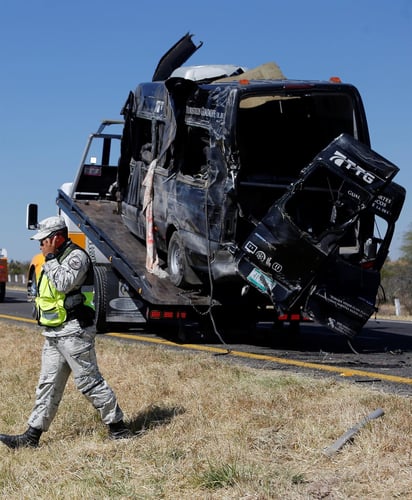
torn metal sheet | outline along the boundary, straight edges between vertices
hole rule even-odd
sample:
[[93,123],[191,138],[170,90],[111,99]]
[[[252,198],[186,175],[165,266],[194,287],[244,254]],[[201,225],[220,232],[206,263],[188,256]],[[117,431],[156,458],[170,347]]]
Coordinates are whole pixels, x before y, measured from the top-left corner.
[[193,35],[186,33],[181,39],[177,41],[161,59],[158,64],[151,81],[163,81],[170,77],[170,76],[174,70],[183,64],[202,46],[203,42],[200,42],[197,46],[194,44],[192,39]]

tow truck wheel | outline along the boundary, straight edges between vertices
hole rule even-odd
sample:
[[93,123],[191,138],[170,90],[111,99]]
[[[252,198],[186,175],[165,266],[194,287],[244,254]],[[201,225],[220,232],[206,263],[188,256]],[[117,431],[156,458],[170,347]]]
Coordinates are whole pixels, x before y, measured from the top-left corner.
[[95,327],[97,332],[102,333],[106,332],[108,330],[108,326],[106,320],[106,316],[107,310],[106,306],[107,302],[106,289],[107,291],[107,268],[103,265],[95,265],[94,268],[94,293],[95,315]]
[[184,245],[181,237],[176,230],[172,235],[169,242],[167,259],[169,276],[171,282],[178,287],[184,287],[189,285],[187,278],[187,264]]

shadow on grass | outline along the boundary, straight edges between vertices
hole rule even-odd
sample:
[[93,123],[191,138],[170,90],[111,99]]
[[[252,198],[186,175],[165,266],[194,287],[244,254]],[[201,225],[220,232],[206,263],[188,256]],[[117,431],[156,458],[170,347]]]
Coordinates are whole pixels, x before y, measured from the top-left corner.
[[173,407],[153,405],[149,407],[135,416],[132,417],[128,422],[128,426],[133,432],[138,434],[162,425],[166,425],[172,421],[177,416],[182,414],[186,411],[183,407],[177,406],[171,406]]

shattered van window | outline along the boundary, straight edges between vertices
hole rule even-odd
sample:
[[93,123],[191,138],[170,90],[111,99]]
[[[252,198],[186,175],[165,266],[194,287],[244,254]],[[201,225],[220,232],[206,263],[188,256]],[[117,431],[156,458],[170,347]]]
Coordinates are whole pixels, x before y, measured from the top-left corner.
[[206,179],[208,174],[208,150],[210,141],[206,130],[202,128],[189,126],[185,126],[185,135],[182,143],[182,152],[181,171],[184,175],[188,175],[200,180],[201,179]]
[[362,192],[357,192],[356,198],[346,195],[356,189],[352,183],[320,166],[305,181],[290,198],[285,206],[286,211],[297,226],[317,239],[326,231],[337,230],[351,222],[358,213],[363,200]]
[[282,181],[287,184],[291,179],[296,179],[300,171],[313,159],[316,154],[342,133],[348,133],[356,138],[357,127],[355,122],[353,105],[350,97],[346,94],[332,93],[313,93],[299,96],[288,95],[280,96],[250,96],[243,107],[242,100],[238,111],[238,132],[237,139],[243,176],[248,180],[262,180],[266,183]]
[[367,260],[371,260],[375,259],[379,252],[382,244],[383,243],[389,228],[388,222],[384,219],[376,215],[375,214],[374,224],[374,228],[373,232],[370,236],[365,242],[364,247],[364,255]]

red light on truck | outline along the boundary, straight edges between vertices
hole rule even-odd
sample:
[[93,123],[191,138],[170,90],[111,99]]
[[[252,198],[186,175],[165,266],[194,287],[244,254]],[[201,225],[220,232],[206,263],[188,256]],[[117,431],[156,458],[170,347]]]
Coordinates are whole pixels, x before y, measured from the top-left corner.
[[152,320],[167,320],[182,319],[186,319],[187,315],[187,311],[182,311],[164,310],[166,311],[158,310],[150,310],[149,313],[149,319]]
[[161,319],[162,315],[161,311],[155,310],[151,310],[149,314],[150,319]]
[[329,81],[333,83],[342,83],[341,79],[339,78],[341,77],[333,76],[329,78]]

